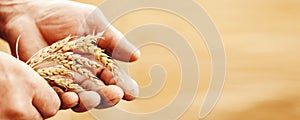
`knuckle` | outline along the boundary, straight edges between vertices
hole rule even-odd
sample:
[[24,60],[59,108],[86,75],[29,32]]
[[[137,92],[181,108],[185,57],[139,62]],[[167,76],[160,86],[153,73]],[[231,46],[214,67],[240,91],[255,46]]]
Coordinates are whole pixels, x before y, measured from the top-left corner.
[[6,111],[5,112],[7,116],[12,117],[10,118],[21,119],[28,119],[33,117],[34,116],[38,116],[33,114],[36,113],[25,109],[23,108],[27,108],[23,105],[19,104],[15,104],[10,106],[6,109]]
[[49,118],[55,115],[58,111],[59,110],[53,109],[52,110],[48,110],[46,114],[43,115],[44,118]]
[[32,114],[26,118],[24,119],[27,119],[30,120],[28,119],[33,120],[42,120],[42,118],[40,114],[37,113],[33,114],[35,113]]
[[53,116],[59,111],[60,105],[60,104],[56,102],[50,105],[52,106],[51,109],[46,109],[48,110],[44,112],[43,116],[44,118],[48,118]]
[[24,118],[27,114],[23,111],[15,109],[8,109],[6,112],[8,116],[16,118]]

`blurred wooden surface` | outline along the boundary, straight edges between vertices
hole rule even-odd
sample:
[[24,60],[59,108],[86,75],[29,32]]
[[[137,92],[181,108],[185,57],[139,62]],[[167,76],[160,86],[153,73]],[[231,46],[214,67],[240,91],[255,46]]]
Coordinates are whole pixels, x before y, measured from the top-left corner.
[[[222,96],[213,111],[207,116],[206,120],[281,120],[285,119],[290,120],[296,120],[300,119],[300,96],[298,92],[300,85],[299,76],[300,60],[299,48],[300,42],[300,0],[252,0],[248,1],[238,0],[197,0],[198,4],[204,7],[216,25],[223,39],[227,60],[227,73],[225,85]],[[199,109],[207,90],[211,69],[209,55],[204,43],[191,40],[192,46],[198,58],[201,73],[198,94],[190,108],[185,113],[181,118],[183,120],[193,120],[198,118]],[[173,16],[155,11],[146,11],[146,10],[123,16],[112,24],[125,33],[138,23],[146,22],[152,18],[147,18],[147,15],[157,15],[153,20],[160,22],[173,24],[176,29],[182,29],[185,35],[190,36],[199,37],[193,30],[187,27]],[[166,61],[160,59],[166,57],[172,61],[174,59],[167,51],[157,54],[157,53],[165,50],[151,46],[141,48],[142,53],[141,60],[130,65],[130,75],[137,80],[140,85],[146,85],[151,83],[150,79],[147,75],[149,66],[155,61],[167,66]],[[168,86],[167,90],[168,94],[162,92],[157,96],[148,100],[138,100],[132,103],[129,111],[138,112],[148,112],[154,110],[167,103],[175,93],[179,83],[174,81],[175,85],[169,84],[172,79],[177,80],[176,76],[178,69],[175,64],[164,67],[175,76],[167,78]],[[69,110],[62,111],[52,119],[55,120],[65,119],[80,120],[91,120],[96,119],[88,113],[74,113]],[[103,1],[93,0],[76,0],[83,2],[98,5]],[[126,109],[128,107],[127,103],[122,102],[117,107]],[[0,46],[2,50],[7,49],[7,47]],[[152,102],[158,105],[148,104]]]

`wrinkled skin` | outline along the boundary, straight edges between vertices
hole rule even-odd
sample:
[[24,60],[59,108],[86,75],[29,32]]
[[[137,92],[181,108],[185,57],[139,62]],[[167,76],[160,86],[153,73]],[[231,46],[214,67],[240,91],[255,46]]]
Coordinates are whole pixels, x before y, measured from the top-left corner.
[[24,63],[5,53],[0,52],[0,71],[2,74],[0,77],[0,93],[1,97],[0,102],[0,119],[16,119],[21,120],[26,119],[24,120],[35,119],[41,119],[50,117],[56,114],[60,107],[60,102],[59,98],[53,89],[49,86],[47,82],[37,74],[28,66]]
[[[137,60],[140,54],[138,50],[123,37],[125,36],[112,26],[107,21],[101,11],[94,6],[71,1],[57,0],[25,0],[21,1],[7,0],[0,1],[0,26],[0,36],[8,42],[14,56],[18,52],[20,60],[25,61],[29,59],[38,50],[70,35],[80,36],[105,31],[103,37],[106,39],[98,42],[100,47],[106,49],[108,54],[112,55],[113,58],[123,61],[129,62]],[[83,112],[93,108],[103,108],[110,107],[118,103],[121,98],[131,100],[135,98],[127,94],[118,86],[113,82],[111,73],[104,71],[100,73],[96,73],[108,86],[104,89],[97,88],[93,83],[86,81],[84,84],[91,91],[84,91],[79,93],[67,92],[62,91],[60,88],[56,87],[51,88],[48,84],[31,69],[22,62],[1,53],[0,59],[2,78],[1,76],[0,91],[1,95],[5,97],[0,100],[1,106],[0,113],[10,119],[10,114],[18,114],[22,117],[14,116],[20,119],[33,117],[38,118],[46,118],[55,114],[58,110],[57,105],[62,109],[72,108],[74,111]],[[20,35],[18,51],[16,49],[16,41]],[[39,106],[50,106],[52,107],[43,108]],[[24,117],[28,112],[33,114]],[[13,110],[10,106],[16,107]],[[3,103],[7,107],[2,107]],[[25,106],[27,111],[23,111]],[[46,100],[44,98],[52,97]],[[21,112],[18,108],[22,109]],[[79,77],[77,79],[83,79]]]

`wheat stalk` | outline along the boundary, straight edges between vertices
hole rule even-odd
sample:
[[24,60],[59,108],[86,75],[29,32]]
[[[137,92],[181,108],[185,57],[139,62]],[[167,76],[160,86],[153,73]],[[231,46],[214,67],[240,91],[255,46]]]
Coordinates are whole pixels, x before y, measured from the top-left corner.
[[[66,90],[82,90],[82,88],[69,77],[74,77],[72,72],[76,72],[94,82],[99,86],[105,86],[105,84],[89,70],[86,67],[93,69],[103,69],[107,68],[115,74],[118,75],[117,73],[118,69],[115,63],[110,56],[106,54],[104,49],[100,48],[97,44],[99,39],[101,40],[105,38],[102,37],[103,32],[96,35],[90,35],[78,38],[69,36],[51,45],[40,50],[31,57],[26,63],[34,69],[41,76],[47,80],[49,84],[57,86],[62,88]],[[95,61],[90,59],[82,56],[78,53],[73,51],[79,51],[82,53],[92,55],[95,57]],[[55,66],[45,67],[41,67],[39,66],[47,63],[51,63],[56,65]]]
[[69,75],[67,76],[73,76],[72,72],[60,65],[56,65],[58,66],[43,68],[39,69],[36,71],[40,76],[44,77],[58,75],[65,76]]
[[69,35],[68,37],[67,37],[64,39],[55,43],[54,43],[51,45],[40,50],[31,57],[26,63],[30,65],[34,65],[37,64],[49,55],[53,53],[63,47],[71,38]]
[[64,46],[60,52],[66,52],[71,50],[75,50],[75,49],[82,52],[87,52],[95,56],[95,58],[99,61],[107,68],[112,71],[117,66],[114,66],[114,62],[111,58],[111,57],[104,53],[104,50],[98,47],[97,44],[97,40],[100,39],[104,39],[104,38],[99,36],[99,35],[94,36],[90,35],[89,35],[85,37],[82,37],[73,41],[69,42]]

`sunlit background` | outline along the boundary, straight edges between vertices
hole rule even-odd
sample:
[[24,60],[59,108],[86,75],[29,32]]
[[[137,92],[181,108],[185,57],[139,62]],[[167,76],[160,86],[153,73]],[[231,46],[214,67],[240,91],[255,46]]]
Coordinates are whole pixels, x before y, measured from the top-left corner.
[[[197,0],[196,2],[206,10],[214,22],[222,37],[225,49],[227,64],[225,85],[222,95],[213,111],[204,119],[208,120],[296,120],[300,119],[300,97],[299,93],[300,85],[299,76],[300,60],[299,48],[300,42],[300,0],[295,0]],[[181,81],[180,66],[176,57],[170,50],[158,45],[139,46],[142,53],[140,60],[129,65],[129,73],[138,83],[142,88],[151,85],[151,68],[155,65],[161,65],[165,74],[158,78],[165,76],[163,87],[159,88],[157,94],[146,99],[138,99],[132,102],[121,102],[115,107],[134,113],[144,113],[156,111],[165,106],[176,96],[181,82],[189,80]],[[156,23],[167,25],[182,35],[183,38],[188,41],[196,55],[198,62],[198,66],[200,70],[199,79],[200,77],[199,87],[194,101],[188,109],[181,117],[182,120],[194,120],[199,118],[199,110],[209,86],[211,70],[211,64],[209,52],[204,42],[199,34],[188,24],[183,20],[174,15],[161,11],[148,9],[134,12],[124,15],[111,23],[118,29],[125,34],[131,32],[135,33],[133,29],[143,24]],[[70,110],[60,111],[52,120],[70,119],[75,120],[91,120],[98,119],[89,113],[75,113]],[[137,35],[133,39],[149,40],[160,37],[150,32],[149,34]],[[100,0],[75,0],[82,2],[97,5],[99,5],[104,1]],[[5,43],[1,41],[0,49],[9,52],[8,47]],[[168,36],[164,36],[163,38],[168,38]]]

